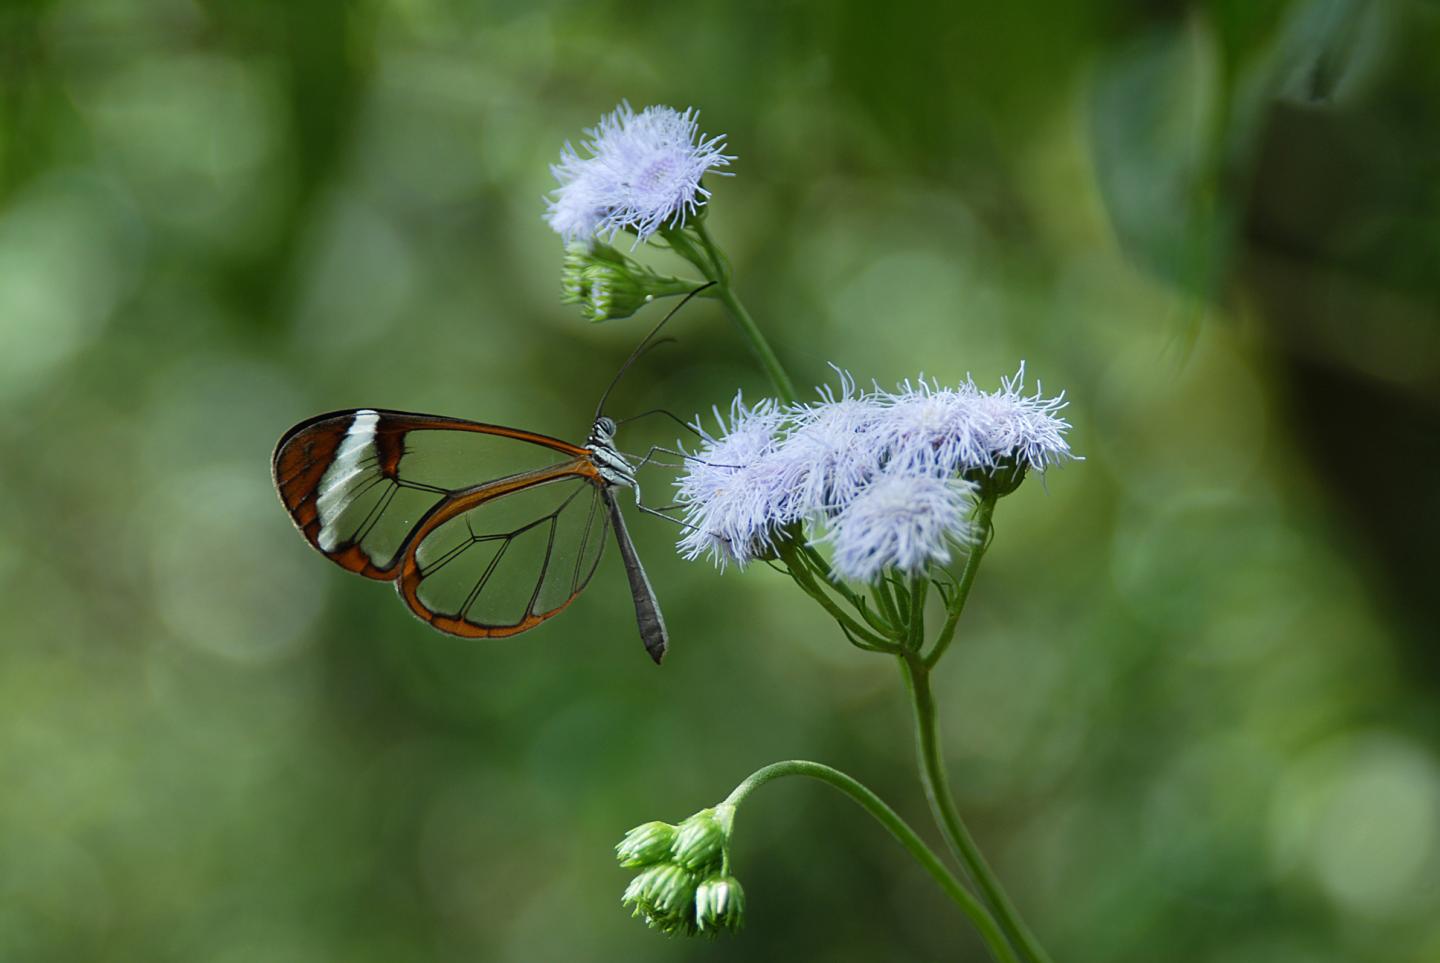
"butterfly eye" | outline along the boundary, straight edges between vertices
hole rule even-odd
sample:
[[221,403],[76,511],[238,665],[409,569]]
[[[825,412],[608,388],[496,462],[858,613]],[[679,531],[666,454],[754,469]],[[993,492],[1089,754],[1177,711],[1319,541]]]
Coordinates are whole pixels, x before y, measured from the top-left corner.
[[604,434],[612,436],[617,429],[616,422],[607,416],[601,416],[597,421],[597,425]]

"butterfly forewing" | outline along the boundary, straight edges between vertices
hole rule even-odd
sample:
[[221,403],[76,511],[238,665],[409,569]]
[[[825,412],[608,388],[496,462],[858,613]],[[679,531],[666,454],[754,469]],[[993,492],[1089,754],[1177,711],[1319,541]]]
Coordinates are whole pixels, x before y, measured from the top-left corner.
[[373,578],[391,579],[397,576],[410,539],[424,518],[461,492],[585,457],[585,450],[548,436],[493,425],[392,411],[362,409],[319,416],[293,428],[278,445],[273,466],[277,489],[299,528],[316,548],[344,567]]
[[[584,451],[561,441],[527,433],[485,426],[494,430],[504,430],[506,434],[456,430],[452,427],[410,428],[404,436],[404,448],[399,467],[403,476],[453,491],[470,488],[482,482],[508,477],[571,461]],[[535,439],[544,439],[547,444],[537,444]]]

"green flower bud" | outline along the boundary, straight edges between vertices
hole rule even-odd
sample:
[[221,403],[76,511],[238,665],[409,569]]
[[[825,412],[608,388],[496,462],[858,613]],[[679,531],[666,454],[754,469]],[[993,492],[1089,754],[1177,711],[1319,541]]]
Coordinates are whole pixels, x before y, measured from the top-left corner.
[[653,821],[631,829],[616,847],[616,856],[620,866],[628,868],[649,866],[669,859],[676,836],[676,827],[660,821]]
[[721,864],[733,820],[734,806],[721,806],[702,810],[684,820],[678,825],[672,851],[675,861],[685,868],[699,873],[718,868]]
[[697,285],[678,278],[657,274],[610,246],[597,242],[591,244],[573,244],[568,247],[562,269],[562,302],[580,304],[583,317],[590,321],[597,322],[628,317],[657,297],[687,293]]
[[700,931],[698,925],[693,916],[693,906],[690,911],[674,916],[655,916],[645,915],[644,920],[648,927],[668,936],[696,936]]
[[697,881],[694,875],[676,863],[662,863],[647,868],[632,880],[622,898],[622,903],[633,907],[634,915],[643,917],[651,927],[668,933],[693,932],[696,926],[694,919],[694,899]]
[[713,932],[736,931],[743,925],[744,909],[744,892],[737,879],[727,876],[717,876],[704,881],[697,887],[695,897],[695,912],[697,925],[700,930]]

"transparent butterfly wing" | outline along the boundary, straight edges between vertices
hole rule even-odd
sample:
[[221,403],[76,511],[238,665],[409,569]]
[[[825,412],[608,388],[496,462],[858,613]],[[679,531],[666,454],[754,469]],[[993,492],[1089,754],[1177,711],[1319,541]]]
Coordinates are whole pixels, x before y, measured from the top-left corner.
[[425,518],[452,497],[484,485],[589,458],[584,449],[547,436],[511,428],[447,418],[375,409],[356,409],[318,416],[296,426],[280,440],[272,464],[276,487],[294,522],[311,544],[337,564],[374,579],[396,578],[406,551]]
[[608,538],[609,521],[598,478],[568,465],[479,487],[449,500],[424,523],[412,550],[403,561],[396,587],[414,613],[441,630],[466,637],[494,637],[518,634],[563,611],[586,586],[596,570]]

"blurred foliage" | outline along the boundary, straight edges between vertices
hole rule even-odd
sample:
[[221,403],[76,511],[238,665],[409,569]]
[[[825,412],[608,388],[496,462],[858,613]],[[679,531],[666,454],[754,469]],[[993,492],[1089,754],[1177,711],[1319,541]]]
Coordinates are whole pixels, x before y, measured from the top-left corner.
[[[896,671],[852,649],[773,572],[716,573],[676,559],[659,522],[633,523],[675,635],[673,655],[658,672],[642,654],[613,556],[573,612],[512,643],[464,643],[424,630],[383,587],[340,574],[300,543],[271,492],[266,457],[283,429],[316,411],[363,404],[438,411],[581,438],[602,386],[654,315],[593,327],[557,303],[560,248],[539,217],[557,149],[621,100],[700,107],[705,130],[729,133],[737,176],[717,183],[711,218],[752,308],[802,382],[824,380],[830,360],[885,383],[917,373],[993,385],[1020,362],[1070,398],[1080,462],[1008,499],[960,640],[936,681],[960,803],[1043,939],[1061,960],[1325,963],[1440,959],[1440,598],[1433,590],[1440,504],[1440,8],[1423,2],[929,4],[645,4],[428,0],[228,4],[182,0],[17,0],[0,7],[0,539],[0,771],[0,960],[208,961],[952,959],[981,950],[919,870],[853,806],[813,785],[775,785],[746,806],[735,856],[750,902],[748,931],[721,943],[666,941],[625,916],[610,848],[627,827],[711,804],[760,763],[803,756],[845,767],[924,823]],[[697,305],[675,324],[682,343],[649,356],[616,396],[615,408],[701,410],[764,385],[714,304]],[[642,422],[625,442],[637,450],[674,433]]]

